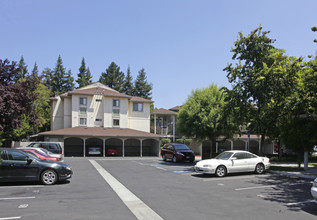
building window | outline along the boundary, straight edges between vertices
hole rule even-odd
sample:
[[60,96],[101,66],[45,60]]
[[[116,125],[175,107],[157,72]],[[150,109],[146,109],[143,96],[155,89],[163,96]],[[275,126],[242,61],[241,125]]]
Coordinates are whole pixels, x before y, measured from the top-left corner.
[[120,116],[120,110],[118,109],[113,109],[113,116],[117,116],[116,117]]
[[120,126],[120,122],[119,119],[113,119],[113,126],[116,127]]
[[87,118],[80,118],[80,125],[87,125]]
[[96,99],[96,102],[102,102],[102,99]]
[[113,102],[113,107],[120,107],[120,100],[116,99],[114,99]]
[[85,97],[80,97],[79,100],[79,104],[82,105],[87,105],[87,98]]
[[80,108],[80,114],[83,115],[87,114],[87,108]]
[[102,122],[102,119],[96,119],[96,122]]
[[133,111],[143,112],[143,103],[133,103]]

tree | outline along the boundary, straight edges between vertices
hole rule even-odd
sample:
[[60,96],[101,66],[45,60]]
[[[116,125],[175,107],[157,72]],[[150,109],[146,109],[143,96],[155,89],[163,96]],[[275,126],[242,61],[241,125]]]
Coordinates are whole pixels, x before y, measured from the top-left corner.
[[297,83],[298,74],[297,67],[298,63],[295,58],[290,58],[284,55],[284,50],[278,49],[273,46],[274,41],[268,37],[269,31],[263,31],[261,26],[252,31],[248,37],[239,32],[239,38],[235,43],[235,47],[231,50],[234,54],[232,59],[236,61],[235,65],[231,63],[224,69],[227,73],[227,77],[232,86],[232,90],[224,89],[228,94],[226,101],[228,101],[229,108],[236,119],[235,123],[240,123],[240,125],[249,125],[249,128],[253,133],[261,135],[261,146],[264,146],[265,137],[269,134],[275,136],[279,134],[271,131],[278,131],[279,121],[285,102],[286,97],[293,92],[294,85]]
[[39,72],[38,67],[36,61],[35,63],[31,74],[33,78],[34,77],[38,77],[39,76]]
[[18,65],[18,69],[16,73],[15,79],[15,83],[16,82],[21,79],[24,79],[27,75],[28,74],[27,65],[26,65],[23,57],[22,55]]
[[[314,26],[310,29],[314,32],[317,32],[317,27]],[[314,39],[314,42],[317,43],[317,39]]]
[[15,140],[14,130],[22,127],[24,122],[27,121],[30,123],[37,124],[38,115],[33,104],[37,96],[34,91],[35,91],[39,83],[39,79],[34,77],[27,77],[16,82],[15,81],[15,77],[19,69],[16,66],[16,62],[10,62],[6,59],[5,61],[0,60],[0,125],[0,131],[1,139],[8,139]]
[[42,78],[42,83],[47,87],[50,92],[51,96],[55,96],[54,95],[52,91],[51,93],[53,85],[52,83],[53,75],[53,71],[49,68],[45,68],[42,72],[41,76]]
[[60,55],[59,55],[56,66],[53,71],[52,73],[51,91],[52,95],[55,96],[59,95],[66,92],[70,91],[74,89],[74,82],[73,84],[74,78],[70,75],[72,75],[70,69],[66,74],[66,69],[64,68],[62,60]]
[[128,66],[127,73],[127,74],[124,81],[123,88],[123,93],[127,94],[128,95],[133,96],[134,92],[133,79],[131,75],[130,66]]
[[77,88],[83,87],[88,85],[92,83],[91,78],[92,80],[92,77],[89,69],[90,68],[86,69],[86,66],[84,58],[82,58],[82,62],[80,67],[79,70],[78,77],[76,81],[78,83],[78,87]]
[[134,95],[140,97],[147,99],[151,99],[152,91],[151,93],[152,88],[152,84],[147,82],[146,72],[145,72],[143,68],[138,72],[137,80],[136,78],[135,85]]
[[184,105],[179,109],[177,124],[178,132],[188,137],[193,137],[201,141],[208,140],[212,141],[213,148],[215,148],[216,140],[221,136],[229,137],[232,134],[230,130],[226,125],[228,123],[223,123],[224,119],[223,117],[223,113],[225,94],[223,91],[219,90],[216,85],[212,85],[206,88],[194,90]]
[[106,72],[102,72],[99,81],[100,82],[111,88],[117,90],[115,91],[121,92],[123,91],[123,87],[124,73],[120,71],[120,67],[118,66],[113,62],[112,62],[106,70]]

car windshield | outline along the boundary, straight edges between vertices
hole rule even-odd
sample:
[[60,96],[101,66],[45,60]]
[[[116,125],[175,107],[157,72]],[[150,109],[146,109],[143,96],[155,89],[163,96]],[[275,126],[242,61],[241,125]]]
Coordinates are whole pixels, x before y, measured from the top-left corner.
[[231,152],[224,152],[215,157],[215,159],[223,160],[227,160],[234,154]]
[[180,144],[178,145],[173,145],[175,150],[190,150],[187,146],[187,145]]

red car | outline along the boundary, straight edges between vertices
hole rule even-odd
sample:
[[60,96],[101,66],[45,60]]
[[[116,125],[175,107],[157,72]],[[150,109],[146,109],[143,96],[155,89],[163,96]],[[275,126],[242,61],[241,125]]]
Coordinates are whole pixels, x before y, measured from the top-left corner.
[[22,149],[23,151],[32,153],[34,155],[38,157],[39,159],[44,160],[59,161],[61,160],[61,158],[53,157],[50,156],[39,150],[38,151],[35,147],[35,149]]
[[108,156],[117,156],[118,154],[118,149],[107,149],[106,153],[107,153]]

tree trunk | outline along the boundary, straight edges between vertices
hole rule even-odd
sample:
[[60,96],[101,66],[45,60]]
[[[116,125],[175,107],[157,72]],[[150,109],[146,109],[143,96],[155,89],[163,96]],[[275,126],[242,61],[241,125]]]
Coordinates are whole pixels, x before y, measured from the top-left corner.
[[307,171],[308,167],[308,153],[306,150],[304,153],[304,170]]

